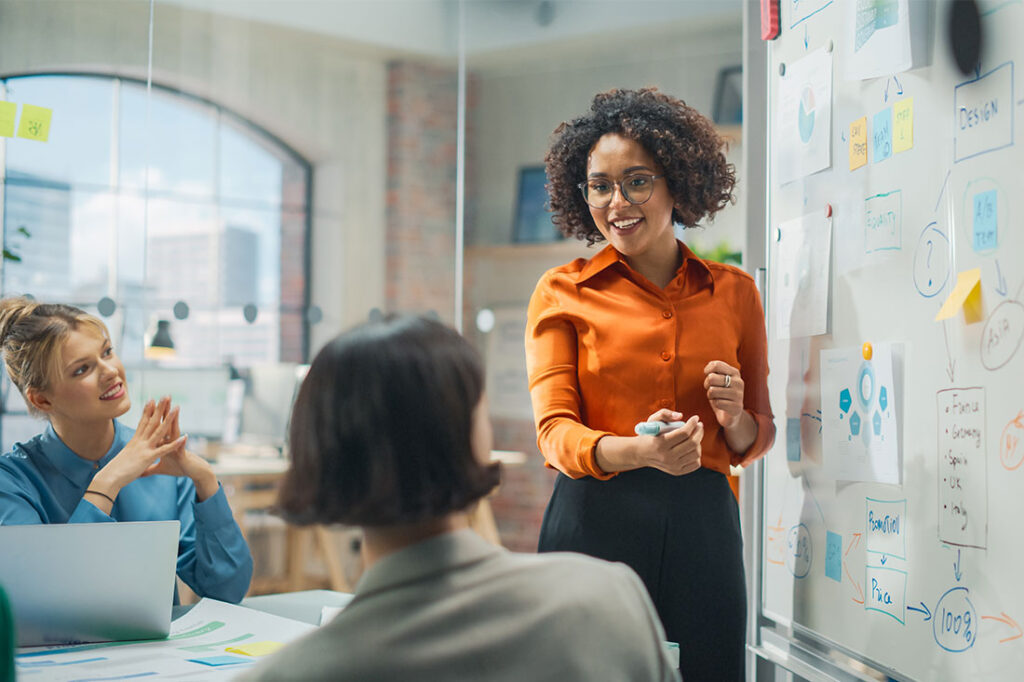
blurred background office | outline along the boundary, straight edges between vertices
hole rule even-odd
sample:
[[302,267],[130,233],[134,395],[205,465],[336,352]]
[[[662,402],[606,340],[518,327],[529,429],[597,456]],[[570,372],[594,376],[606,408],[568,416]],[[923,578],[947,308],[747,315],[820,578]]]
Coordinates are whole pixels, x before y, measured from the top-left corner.
[[[461,329],[485,357],[497,457],[507,461],[502,486],[490,499],[499,540],[508,548],[532,552],[553,479],[536,448],[522,346],[527,301],[541,272],[592,250],[557,236],[545,208],[543,158],[549,135],[560,122],[583,110],[598,90],[655,85],[713,117],[731,141],[729,156],[739,171],[739,200],[707,228],[679,232],[700,254],[746,266],[759,245],[748,239],[745,197],[758,176],[744,166],[741,113],[744,2],[723,0],[0,0],[0,148],[3,235],[2,292],[77,305],[104,318],[126,365],[135,408],[124,420],[133,425],[144,398],[170,393],[182,407],[182,427],[228,477],[233,504],[253,544],[257,574],[254,592],[352,585],[359,574],[358,537],[341,529],[292,534],[266,510],[286,458],[285,436],[291,400],[309,359],[333,334],[374,314],[429,310]],[[0,431],[3,449],[40,429],[5,378]]]

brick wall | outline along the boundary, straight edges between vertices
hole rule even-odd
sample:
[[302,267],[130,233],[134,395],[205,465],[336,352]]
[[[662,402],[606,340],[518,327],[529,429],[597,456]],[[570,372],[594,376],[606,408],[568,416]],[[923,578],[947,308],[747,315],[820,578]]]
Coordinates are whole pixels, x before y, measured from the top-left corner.
[[536,433],[532,421],[504,419],[493,419],[495,449],[526,452],[526,461],[522,464],[504,465],[501,482],[497,492],[490,499],[499,533],[505,546],[513,551],[532,552],[536,551],[542,517],[553,487],[555,471],[545,467],[543,459],[536,446]]
[[421,63],[397,61],[388,66],[388,155],[386,209],[386,307],[389,312],[435,311],[445,320],[451,322],[453,318],[457,139],[457,75],[455,70]]
[[306,257],[306,214],[291,207],[302,206],[306,200],[306,189],[309,179],[304,169],[294,164],[286,164],[282,180],[281,239],[281,298],[280,302],[281,314],[279,328],[280,332],[280,358],[282,362],[303,362],[306,341],[303,314],[307,286]]
[[[420,63],[396,61],[388,66],[388,149],[386,231],[386,304],[388,312],[436,311],[444,321],[453,321],[457,140],[457,71]],[[554,473],[545,467],[535,444],[536,434],[531,420],[494,420],[495,449],[527,452],[526,463],[504,466],[501,485],[490,501],[503,545],[515,551],[535,552],[539,528],[554,481]],[[465,208],[467,225],[472,225],[476,205],[473,166],[473,128],[469,126],[465,137],[468,141]],[[471,306],[466,305],[464,318],[470,342],[481,342],[472,329]],[[468,79],[467,110],[472,111],[475,104],[473,78]],[[474,285],[467,270],[466,289]]]

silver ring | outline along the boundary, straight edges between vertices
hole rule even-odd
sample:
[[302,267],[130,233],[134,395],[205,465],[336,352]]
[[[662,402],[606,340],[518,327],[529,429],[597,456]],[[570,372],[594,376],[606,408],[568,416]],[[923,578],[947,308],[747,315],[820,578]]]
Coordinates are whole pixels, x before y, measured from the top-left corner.
[[725,380],[724,387],[728,389],[731,384],[731,375],[726,374],[725,376]]

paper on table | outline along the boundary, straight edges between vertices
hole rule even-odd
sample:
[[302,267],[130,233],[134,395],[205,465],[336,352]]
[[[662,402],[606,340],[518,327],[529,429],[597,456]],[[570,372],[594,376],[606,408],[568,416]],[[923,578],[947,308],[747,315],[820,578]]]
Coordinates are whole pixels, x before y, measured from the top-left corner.
[[15,658],[18,675],[49,682],[63,682],[93,678],[140,677],[155,678],[173,676],[177,679],[225,679],[236,675],[238,670],[254,663],[259,659],[247,657],[233,657],[239,662],[231,665],[211,665],[211,661],[224,663],[226,648],[270,641],[287,643],[316,628],[309,624],[214,600],[203,599],[186,614],[173,621],[168,639],[137,642],[110,642],[67,647],[27,647],[19,649]]
[[345,608],[343,607],[322,606],[321,613],[320,624],[321,626],[326,624],[332,620]]
[[225,652],[245,655],[243,656],[258,657],[265,656],[275,652],[282,648],[284,644],[280,642],[270,641],[260,641],[246,644],[243,646],[225,648]]

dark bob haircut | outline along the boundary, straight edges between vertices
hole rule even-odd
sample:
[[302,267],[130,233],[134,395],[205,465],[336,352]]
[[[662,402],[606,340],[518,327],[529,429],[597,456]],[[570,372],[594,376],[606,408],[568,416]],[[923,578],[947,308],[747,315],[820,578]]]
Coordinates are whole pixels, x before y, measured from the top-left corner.
[[442,323],[423,317],[390,317],[382,321],[365,324],[337,337],[318,353],[300,389],[293,410],[290,429],[291,466],[284,479],[277,505],[290,522],[376,526],[400,525],[429,520],[464,509],[491,491],[498,482],[498,465],[479,463],[472,449],[473,412],[484,392],[480,357],[462,336]]
[[682,101],[650,88],[638,90],[613,90],[596,95],[587,114],[568,122],[563,122],[553,133],[551,145],[545,158],[550,207],[554,214],[553,220],[565,236],[573,236],[592,244],[604,239],[594,223],[589,209],[577,185],[586,179],[588,158],[591,150],[602,136],[609,133],[618,133],[641,144],[662,167],[668,187],[676,205],[672,214],[673,221],[690,228],[706,216],[711,217],[734,200],[735,168],[724,158],[725,143],[710,120]]

